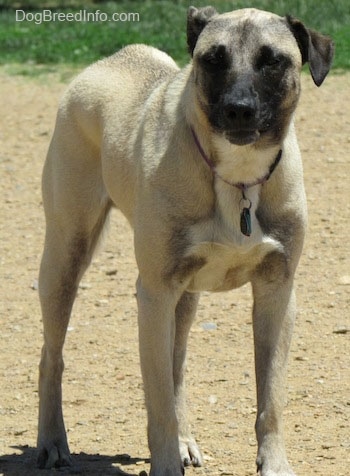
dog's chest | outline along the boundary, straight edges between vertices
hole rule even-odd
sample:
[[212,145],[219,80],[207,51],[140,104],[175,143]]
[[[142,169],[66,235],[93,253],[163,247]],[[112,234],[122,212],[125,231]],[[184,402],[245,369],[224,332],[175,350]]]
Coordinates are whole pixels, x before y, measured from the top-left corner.
[[240,227],[240,216],[237,210],[229,223],[226,223],[222,216],[218,219],[213,219],[204,224],[193,227],[191,231],[191,244],[186,253],[185,260],[193,266],[189,274],[187,290],[191,292],[209,291],[214,292],[230,290],[241,286],[250,281],[255,270],[268,253],[275,251],[283,251],[282,245],[276,240],[264,235],[254,212],[252,216],[252,234],[248,237],[242,234]]
[[268,253],[278,249],[277,244],[272,240],[267,240],[262,243],[246,249],[214,242],[205,242],[199,243],[191,248],[191,254],[187,256],[188,263],[193,263],[193,268],[188,281],[187,290],[190,292],[198,292],[205,291],[216,292],[229,290],[240,287],[251,280],[254,272],[257,267]]

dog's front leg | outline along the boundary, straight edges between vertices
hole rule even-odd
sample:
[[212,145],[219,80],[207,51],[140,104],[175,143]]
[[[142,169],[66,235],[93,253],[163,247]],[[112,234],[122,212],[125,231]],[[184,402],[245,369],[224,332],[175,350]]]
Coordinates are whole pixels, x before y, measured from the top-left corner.
[[255,350],[255,362],[257,389],[257,397],[258,403],[257,407],[256,432],[258,444],[257,466],[260,476],[295,476],[288,463],[283,440],[282,415],[285,399],[285,380],[288,356],[295,316],[295,299],[291,279],[285,280],[279,276],[272,283],[260,276],[253,281],[254,303],[253,321]]
[[150,476],[182,476],[184,472],[179,450],[178,425],[176,414],[175,405],[173,370],[173,359],[175,335],[175,311],[178,298],[169,290],[158,291],[151,291],[143,286],[140,277],[137,284],[137,294],[139,322],[139,337],[140,357],[148,419],[148,440],[151,453],[151,467]]
[[175,400],[176,412],[179,428],[179,445],[181,458],[185,466],[193,465],[194,466],[202,466],[203,460],[201,453],[191,431],[190,424],[188,420],[185,384],[186,356],[188,335],[196,312],[199,295],[185,292],[180,299],[176,307],[176,328],[173,367]]

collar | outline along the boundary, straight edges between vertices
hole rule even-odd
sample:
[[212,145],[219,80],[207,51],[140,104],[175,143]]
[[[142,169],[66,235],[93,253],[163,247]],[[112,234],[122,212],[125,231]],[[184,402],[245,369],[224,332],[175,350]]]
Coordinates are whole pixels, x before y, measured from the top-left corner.
[[267,182],[276,168],[282,157],[282,150],[280,149],[274,161],[270,166],[268,172],[262,177],[253,182],[248,183],[236,182],[238,183],[228,181],[219,175],[216,170],[215,165],[211,159],[206,155],[192,126],[191,125],[191,130],[194,140],[199,151],[202,157],[210,168],[213,174],[220,178],[221,180],[227,184],[237,188],[242,191],[244,197],[244,191],[248,189],[257,185],[262,185]]

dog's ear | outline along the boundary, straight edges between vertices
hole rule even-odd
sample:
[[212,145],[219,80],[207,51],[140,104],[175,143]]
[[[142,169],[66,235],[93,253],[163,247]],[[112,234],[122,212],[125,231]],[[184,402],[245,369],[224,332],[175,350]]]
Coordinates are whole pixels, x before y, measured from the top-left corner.
[[192,55],[198,38],[201,32],[207,24],[211,17],[212,17],[218,13],[214,8],[210,6],[198,9],[192,6],[188,8],[187,23],[187,38],[188,50],[192,57]]
[[304,64],[308,61],[310,71],[315,84],[320,86],[329,72],[332,62],[334,54],[334,44],[332,39],[313,30],[307,28],[297,19],[287,15],[287,21],[290,28],[295,37],[302,55],[302,63]]

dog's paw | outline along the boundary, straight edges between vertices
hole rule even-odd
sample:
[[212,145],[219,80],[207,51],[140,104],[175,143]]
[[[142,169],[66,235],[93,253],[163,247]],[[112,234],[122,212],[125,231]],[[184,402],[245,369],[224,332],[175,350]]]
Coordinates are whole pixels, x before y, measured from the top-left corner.
[[180,467],[179,470],[175,469],[172,468],[168,466],[165,468],[161,468],[155,469],[152,465],[151,467],[150,476],[183,476],[185,475],[185,471],[183,467]]
[[261,476],[296,476],[296,475],[292,470],[288,469],[286,470],[282,470],[282,472],[278,471],[279,472],[276,472],[272,470],[267,470],[267,472],[264,471],[260,472],[259,470],[258,475]]
[[37,464],[39,469],[47,469],[68,466],[72,466],[72,459],[67,445],[59,445],[51,444],[43,447],[39,447],[38,452]]
[[199,467],[203,465],[203,460],[202,455],[198,446],[195,440],[192,437],[188,439],[180,439],[179,446],[181,459],[185,467],[186,466],[191,466]]
[[258,462],[257,467],[257,474],[260,476],[296,476],[296,475],[287,463],[281,467],[280,465],[277,465],[278,467],[274,469],[270,468],[266,468],[265,465],[259,464]]

